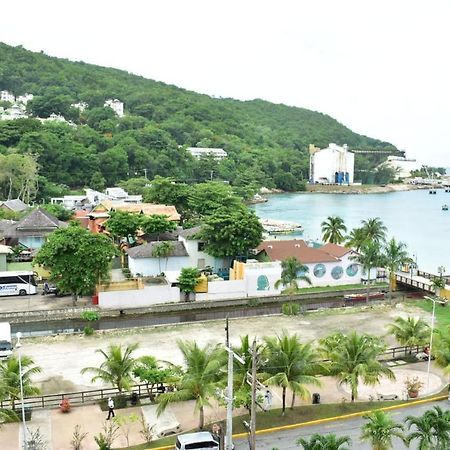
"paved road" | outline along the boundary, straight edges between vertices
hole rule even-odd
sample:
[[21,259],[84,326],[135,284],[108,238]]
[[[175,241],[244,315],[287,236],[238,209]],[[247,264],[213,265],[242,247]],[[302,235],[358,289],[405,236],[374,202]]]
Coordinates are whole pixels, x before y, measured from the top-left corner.
[[[361,426],[365,421],[361,418],[338,421],[325,424],[301,428],[263,435],[257,436],[257,450],[271,450],[275,448],[282,450],[300,449],[296,444],[296,440],[300,437],[308,437],[315,433],[326,434],[335,434],[339,436],[346,435],[352,437],[352,450],[370,450],[371,446],[366,443],[362,443],[359,438],[361,433]],[[404,423],[405,416],[412,415],[418,416],[435,405],[439,405],[442,409],[449,409],[450,405],[448,401],[440,401],[442,402],[428,403],[410,408],[405,408],[392,411],[391,414],[398,423]],[[236,441],[236,450],[244,450],[248,449],[248,444],[246,440],[241,439]],[[394,446],[394,450],[402,450],[408,448],[400,440],[396,440]],[[408,449],[418,449],[414,441]]]

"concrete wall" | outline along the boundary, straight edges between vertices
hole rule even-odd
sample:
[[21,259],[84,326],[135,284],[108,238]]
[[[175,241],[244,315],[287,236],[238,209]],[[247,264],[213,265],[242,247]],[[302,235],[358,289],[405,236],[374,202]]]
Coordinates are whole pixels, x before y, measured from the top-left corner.
[[150,306],[158,304],[176,302],[180,301],[180,292],[178,287],[171,287],[167,285],[162,286],[147,286],[143,289],[123,291],[119,291],[99,292],[99,302],[98,304],[101,309],[117,309],[138,308]]
[[[215,268],[215,262],[216,262],[215,258],[202,251],[198,251],[198,245],[200,241],[196,240],[187,240],[180,236],[178,240],[183,242],[189,255],[189,264],[185,267],[196,267],[202,269],[208,266]],[[203,266],[201,264],[201,260],[205,260]]]
[[242,298],[247,296],[246,288],[246,284],[245,280],[234,280],[230,281],[220,281],[208,282],[208,293],[196,293],[196,300],[201,301],[212,300],[225,299]]
[[161,258],[161,270],[160,267],[158,258],[133,258],[129,257],[128,262],[130,270],[133,276],[140,274],[144,276],[155,276],[166,271],[180,271],[184,267],[191,267],[189,257],[185,256],[178,257],[169,257],[166,265],[166,258]]

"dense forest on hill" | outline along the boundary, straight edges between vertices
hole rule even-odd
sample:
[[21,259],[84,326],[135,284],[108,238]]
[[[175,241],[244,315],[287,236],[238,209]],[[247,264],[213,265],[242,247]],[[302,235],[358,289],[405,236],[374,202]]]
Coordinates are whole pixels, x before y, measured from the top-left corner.
[[[290,191],[300,189],[307,178],[309,165],[308,144],[325,146],[330,142],[341,144],[347,143],[350,148],[394,148],[391,144],[357,134],[327,115],[300,108],[270,103],[262,100],[244,101],[214,98],[148,79],[119,70],[56,58],[0,43],[0,90],[8,90],[16,96],[31,92],[35,97],[26,107],[32,116],[44,118],[53,113],[60,114],[78,126],[56,123],[43,123],[33,118],[0,122],[0,156],[4,158],[25,158],[30,164],[35,163],[36,193],[38,199],[56,194],[64,186],[72,188],[92,187],[97,189],[146,174],[150,180],[156,175],[173,177],[184,182],[204,181],[212,178],[226,180],[235,186],[251,190],[263,186]],[[184,149],[189,146],[224,148],[230,156],[219,163],[210,157],[196,160]],[[104,100],[115,97],[125,103],[125,116],[119,119],[110,108],[103,108]],[[10,185],[11,173],[0,173],[0,188],[4,196],[20,188]],[[373,168],[374,162],[360,157],[357,162],[364,173]],[[84,101],[90,106],[84,112],[74,109],[71,104]],[[12,164],[2,164],[3,171]],[[28,190],[32,182],[28,180]]]

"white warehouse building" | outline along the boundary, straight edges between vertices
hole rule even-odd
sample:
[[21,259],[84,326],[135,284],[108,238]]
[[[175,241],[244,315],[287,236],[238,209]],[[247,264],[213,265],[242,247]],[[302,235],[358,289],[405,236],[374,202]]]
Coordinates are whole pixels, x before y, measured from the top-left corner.
[[323,149],[310,145],[310,183],[323,183],[352,184],[354,181],[354,153],[350,152],[346,144],[340,146],[334,143],[330,143],[328,147]]

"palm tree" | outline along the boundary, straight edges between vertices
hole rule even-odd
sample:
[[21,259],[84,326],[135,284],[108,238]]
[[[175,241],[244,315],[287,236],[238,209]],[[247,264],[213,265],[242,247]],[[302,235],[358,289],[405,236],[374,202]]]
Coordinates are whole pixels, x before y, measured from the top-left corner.
[[440,277],[433,277],[431,280],[431,285],[433,288],[436,295],[437,296],[441,295],[440,294],[441,289],[445,289],[446,285],[446,280],[442,276]]
[[351,440],[349,436],[344,436],[338,437],[333,434],[313,434],[309,439],[299,438],[296,443],[304,450],[348,450],[351,444]]
[[214,346],[208,345],[203,348],[199,347],[196,342],[191,341],[183,342],[178,340],[178,346],[182,353],[184,360],[185,371],[182,375],[177,385],[177,391],[162,394],[158,397],[159,403],[157,410],[159,414],[163,412],[170,403],[195,399],[195,410],[199,410],[199,429],[203,429],[204,425],[204,407],[210,405],[209,400],[214,394],[216,389],[222,381],[224,376],[227,357],[224,349],[219,346]]
[[297,258],[293,256],[286,259],[281,262],[282,271],[281,275],[281,279],[277,280],[275,284],[275,288],[279,288],[280,285],[285,286],[289,286],[289,290],[293,291],[298,290],[298,280],[303,281],[310,285],[312,284],[310,278],[305,274],[309,272],[309,268],[301,263]]
[[365,273],[367,273],[367,281],[366,302],[369,303],[369,296],[371,277],[370,269],[378,267],[381,261],[381,249],[380,244],[373,240],[367,242],[361,247],[360,252],[356,255],[349,257],[354,261],[361,265]]
[[344,240],[344,234],[347,230],[347,229],[342,218],[337,216],[329,216],[326,221],[321,223],[321,229],[323,234],[322,239],[324,242],[328,242],[336,244],[341,244]]
[[386,239],[387,227],[383,223],[380,218],[376,217],[377,218],[370,218],[366,220],[361,221],[362,225],[362,229],[365,235],[366,241],[374,241],[379,244],[383,243]]
[[120,345],[111,344],[106,352],[101,349],[97,349],[96,352],[100,353],[104,358],[104,360],[99,367],[87,367],[81,370],[81,373],[92,372],[94,375],[91,381],[101,380],[114,386],[122,393],[123,390],[127,390],[132,384],[133,379],[132,376],[136,361],[132,356],[132,354],[138,347],[138,343],[132,344],[124,348]]
[[418,441],[417,448],[421,450],[435,449],[440,450],[445,450],[449,448],[450,444],[450,411],[443,411],[440,407],[436,406],[432,409],[427,411],[421,416],[407,416],[406,421],[410,430],[413,426],[415,430],[409,434],[407,439],[409,444],[416,439]]
[[400,438],[404,443],[406,439],[403,430],[403,426],[397,423],[393,420],[391,415],[379,410],[362,417],[368,421],[362,427],[361,440],[370,442],[373,450],[389,450],[393,448],[393,444],[392,441],[394,437]]
[[158,258],[159,268],[159,272],[161,273],[162,272],[161,267],[161,258],[165,258],[165,272],[167,269],[168,257],[173,250],[174,246],[171,242],[167,241],[165,241],[154,245],[152,252],[152,256]]
[[[20,382],[19,359],[15,356],[11,356],[10,358],[0,364],[0,379],[2,384],[1,389],[1,395],[3,399],[10,399],[11,409],[15,409],[15,402],[21,397]],[[24,396],[31,396],[39,394],[40,390],[35,386],[32,383],[31,379],[32,375],[37,374],[41,372],[41,368],[34,365],[34,361],[29,356],[21,356],[22,377],[23,393]]]
[[365,231],[361,228],[354,228],[346,238],[346,246],[349,247],[353,248],[358,252],[365,243],[366,242],[366,238]]
[[395,337],[399,344],[410,347],[410,355],[412,352],[412,347],[419,345],[424,345],[428,343],[430,336],[430,332],[429,325],[423,320],[419,318],[414,318],[409,316],[405,319],[401,317],[397,317],[394,322],[388,326],[388,331]]
[[284,331],[281,336],[265,338],[266,348],[268,359],[264,370],[268,377],[265,381],[268,384],[274,385],[282,387],[282,414],[284,415],[286,407],[286,393],[289,388],[292,392],[292,397],[291,408],[293,408],[295,400],[295,396],[299,395],[303,398],[309,397],[310,393],[304,385],[308,384],[317,386],[321,385],[316,376],[321,370],[323,366],[316,359],[316,353],[310,344],[300,344],[297,334],[289,335]]
[[436,337],[435,342],[433,346],[433,356],[435,356],[435,361],[443,370],[450,378],[450,326],[445,330],[440,330],[436,333]]
[[406,245],[402,242],[397,242],[393,237],[385,246],[383,258],[385,267],[389,270],[389,300],[392,301],[392,295],[393,285],[395,281],[395,272],[401,268],[406,262],[411,261],[406,250]]
[[335,340],[336,345],[333,350],[330,346],[322,346],[319,350],[325,358],[329,359],[329,372],[338,379],[341,384],[347,384],[351,390],[351,401],[354,402],[358,395],[358,387],[360,382],[370,385],[378,384],[381,377],[385,376],[390,379],[395,379],[393,372],[387,367],[378,361],[378,357],[385,350],[385,346],[377,337],[365,334],[359,336],[355,331],[346,336],[339,334],[340,338]]

